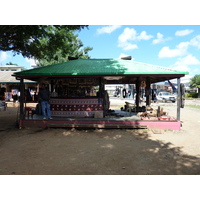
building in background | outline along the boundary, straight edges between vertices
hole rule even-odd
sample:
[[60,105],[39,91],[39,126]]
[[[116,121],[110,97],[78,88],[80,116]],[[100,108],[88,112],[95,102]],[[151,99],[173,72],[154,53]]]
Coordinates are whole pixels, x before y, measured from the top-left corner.
[[[20,81],[18,80],[13,76],[11,75],[15,72],[19,72],[25,70],[25,68],[20,66],[14,65],[0,65],[0,99],[4,99],[8,101],[18,100],[19,93]],[[38,84],[33,81],[27,80],[25,80],[25,90],[28,90],[33,93],[36,91],[37,85]]]

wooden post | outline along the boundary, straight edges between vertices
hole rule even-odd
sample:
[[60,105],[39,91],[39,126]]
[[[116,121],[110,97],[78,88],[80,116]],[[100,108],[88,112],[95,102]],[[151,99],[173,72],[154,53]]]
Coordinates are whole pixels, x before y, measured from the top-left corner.
[[[106,114],[105,107],[105,96],[103,95],[104,93],[104,85],[102,77],[99,77],[99,94],[98,99],[99,103],[101,103],[103,107],[103,115],[105,118],[105,112]],[[102,100],[103,98],[103,102]]]
[[20,110],[19,123],[19,127],[21,130],[22,126],[22,121],[24,118],[24,80],[22,77],[20,80],[20,99],[19,97],[20,103]]
[[151,100],[150,96],[151,92],[150,93],[151,89],[151,86],[150,88],[151,82],[150,81],[150,77],[147,77],[146,80],[146,106],[150,105],[149,106],[151,105]]
[[177,120],[180,121],[180,114],[181,100],[180,87],[180,78],[181,77],[177,78],[178,91],[177,98]]
[[139,92],[140,86],[140,78],[138,77],[136,81],[136,109],[140,108],[139,107],[140,93],[139,95],[140,90]]
[[103,87],[102,83],[102,79],[103,78],[99,77],[99,97],[101,98],[102,97]]

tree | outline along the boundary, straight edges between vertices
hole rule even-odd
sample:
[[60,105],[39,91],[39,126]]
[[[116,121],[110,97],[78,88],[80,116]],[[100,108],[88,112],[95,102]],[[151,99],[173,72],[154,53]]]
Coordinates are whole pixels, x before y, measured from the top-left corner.
[[[62,48],[57,50],[52,53],[54,51],[50,48],[47,48],[40,52],[41,54],[40,59],[38,59],[39,63],[39,66],[42,66],[54,64],[68,61],[69,56],[70,57],[77,58],[83,58],[87,59],[89,58],[88,53],[89,51],[93,49],[94,48],[88,47],[83,47],[83,43],[81,41],[78,37],[78,35],[76,35],[72,32],[69,32],[70,36],[70,41],[69,43],[68,39],[64,39],[65,41]],[[43,44],[44,44],[48,43],[47,39],[44,39],[43,37]]]
[[6,63],[6,65],[14,65],[18,66],[18,65],[11,62],[7,62],[9,63]]
[[198,98],[200,98],[200,73],[199,75],[195,75],[195,76],[191,78],[190,83],[190,87],[193,88],[197,88],[198,90]]
[[13,51],[14,55],[18,54],[22,54],[24,57],[33,58],[33,57],[38,60],[43,59],[49,61],[53,59],[56,60],[60,56],[56,55],[58,54],[62,55],[62,57],[66,57],[67,55],[71,55],[75,50],[74,46],[78,45],[78,47],[83,46],[80,42],[77,44],[75,38],[78,37],[74,35],[75,31],[80,30],[89,26],[83,25],[50,25],[52,26],[44,25],[0,25],[0,50],[5,51]]

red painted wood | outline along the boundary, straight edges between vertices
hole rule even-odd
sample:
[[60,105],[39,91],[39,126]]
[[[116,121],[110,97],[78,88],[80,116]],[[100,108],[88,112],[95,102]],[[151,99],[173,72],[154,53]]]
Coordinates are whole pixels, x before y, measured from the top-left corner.
[[120,124],[124,129],[124,126],[130,127],[131,125],[146,126],[148,127],[146,128],[156,128],[165,129],[176,130],[180,130],[181,124],[181,122],[179,121],[149,121],[142,121],[144,120],[136,121],[128,121],[100,120],[89,120],[91,119],[85,120],[39,120],[34,120],[28,119],[30,120],[20,120],[20,126],[23,127],[38,127],[42,128],[51,127],[52,123],[55,127],[55,125],[58,127],[63,127],[63,125],[74,126],[74,125],[78,125],[78,127],[84,126],[97,125],[104,125],[104,127],[105,129],[107,124],[110,128],[110,125],[120,128]]

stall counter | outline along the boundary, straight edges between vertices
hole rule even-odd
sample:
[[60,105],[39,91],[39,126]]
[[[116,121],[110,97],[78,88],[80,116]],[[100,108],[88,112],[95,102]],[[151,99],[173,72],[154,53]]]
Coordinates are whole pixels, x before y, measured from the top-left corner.
[[95,112],[103,112],[103,102],[101,98],[95,97],[89,98],[69,98],[65,99],[59,98],[51,98],[50,101],[51,112],[52,116],[61,117],[94,117]]

